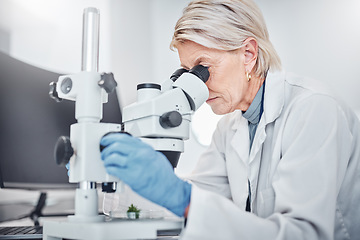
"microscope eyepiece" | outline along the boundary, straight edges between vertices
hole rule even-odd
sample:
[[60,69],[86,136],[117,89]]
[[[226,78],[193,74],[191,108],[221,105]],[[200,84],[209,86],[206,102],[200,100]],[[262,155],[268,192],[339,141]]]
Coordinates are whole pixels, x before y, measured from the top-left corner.
[[183,68],[181,68],[177,70],[171,75],[170,79],[174,82],[184,73],[189,71]]
[[188,72],[193,74],[195,75],[199,78],[200,78],[205,84],[208,79],[210,75],[209,70],[208,72],[208,67],[202,66],[203,65],[198,65],[194,67]]
[[183,68],[181,68],[177,70],[171,75],[170,79],[174,82],[180,77],[183,73],[188,72],[193,74],[199,78],[205,83],[208,79],[210,75],[209,70],[208,72],[208,67],[206,67],[202,65],[198,65],[189,70],[187,70]]
[[137,90],[147,88],[151,88],[161,90],[161,85],[153,83],[142,83],[137,85]]

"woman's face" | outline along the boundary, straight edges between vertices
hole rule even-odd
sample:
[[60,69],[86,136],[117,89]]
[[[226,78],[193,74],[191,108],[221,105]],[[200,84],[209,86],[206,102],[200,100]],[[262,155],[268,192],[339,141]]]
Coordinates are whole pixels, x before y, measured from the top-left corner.
[[209,67],[210,76],[206,84],[209,91],[209,97],[206,102],[210,105],[214,113],[219,115],[232,112],[237,109],[246,110],[250,104],[246,101],[246,94],[248,86],[244,62],[245,57],[244,52],[241,48],[232,52],[208,48],[191,41],[187,41],[177,46],[179,56],[182,67],[188,70],[199,64]]

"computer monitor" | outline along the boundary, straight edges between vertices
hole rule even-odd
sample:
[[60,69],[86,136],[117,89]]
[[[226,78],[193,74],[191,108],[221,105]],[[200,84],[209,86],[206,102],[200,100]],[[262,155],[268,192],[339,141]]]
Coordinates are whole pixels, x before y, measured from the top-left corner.
[[[67,168],[56,165],[54,157],[54,149],[57,139],[62,135],[69,136],[70,132],[70,125],[76,122],[75,115],[75,102],[64,100],[58,103],[49,97],[49,83],[57,80],[60,74],[44,70],[30,65],[12,58],[4,53],[0,52],[0,112],[1,116],[0,121],[0,187],[5,188],[15,188],[36,190],[51,189],[63,189],[77,187],[68,182]],[[102,122],[121,123],[121,113],[118,99],[115,91],[110,94],[108,103],[104,104],[103,118]]]

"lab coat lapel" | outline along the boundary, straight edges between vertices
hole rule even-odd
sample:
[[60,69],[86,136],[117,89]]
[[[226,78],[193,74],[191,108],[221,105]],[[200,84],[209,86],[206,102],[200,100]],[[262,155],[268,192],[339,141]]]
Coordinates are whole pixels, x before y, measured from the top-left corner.
[[245,118],[241,117],[240,113],[238,112],[236,121],[237,121],[235,125],[234,123],[233,129],[235,132],[232,138],[231,143],[232,148],[233,148],[244,165],[248,165],[250,143],[249,136],[248,134],[243,134],[249,132],[248,126],[248,122]]
[[227,152],[227,162],[228,178],[232,196],[234,203],[242,209],[245,209],[247,196],[248,196],[248,170],[249,148],[250,145],[248,131],[248,123],[246,119],[242,117],[240,111],[235,114],[236,122],[233,126],[234,135],[231,137],[229,150]]
[[264,120],[264,124],[265,126],[270,123],[275,121],[280,115],[282,111],[284,106],[285,96],[285,72],[278,72],[276,73],[269,73],[266,79],[265,91],[264,96],[264,110],[263,114]]
[[251,186],[251,190],[252,200],[256,198],[258,175],[260,168],[262,156],[262,149],[267,136],[266,131],[266,126],[271,123],[275,121],[279,116],[283,108],[284,104],[284,83],[283,79],[285,78],[284,73],[278,73],[274,74],[269,74],[267,78],[265,86],[264,105],[264,111],[258,126],[257,129],[252,147],[249,158],[249,164],[248,173]]
[[283,72],[273,74],[269,73],[266,80],[264,98],[264,110],[255,135],[254,140],[250,154],[249,163],[255,160],[256,155],[260,157],[259,153],[266,138],[266,125],[276,120],[279,116],[283,108],[284,104],[284,85],[285,73]]
[[234,203],[242,209],[245,209],[247,197],[248,197],[248,179],[250,180],[252,188],[252,200],[256,199],[255,198],[256,189],[261,157],[261,151],[266,138],[266,126],[274,121],[280,114],[283,108],[284,102],[284,82],[283,80],[285,77],[284,73],[278,73],[274,74],[268,74],[265,87],[264,104],[264,111],[257,130],[250,155],[249,154],[250,143],[249,136],[248,121],[242,117],[240,111],[235,112],[233,117],[235,117],[236,121],[232,128],[233,134],[230,141],[230,149],[227,150],[227,166],[229,182]]
[[284,86],[285,72],[278,72],[276,73],[269,73],[266,79],[265,91],[264,96],[264,108],[263,115],[259,123],[254,139],[249,161],[249,150],[250,144],[248,132],[248,121],[244,118],[239,115],[241,115],[240,111],[235,112],[234,117],[236,117],[236,122],[232,128],[235,132],[231,141],[231,144],[233,148],[237,153],[242,162],[246,165],[249,164],[260,149],[266,138],[266,125],[274,121],[278,118],[283,108],[284,104]]

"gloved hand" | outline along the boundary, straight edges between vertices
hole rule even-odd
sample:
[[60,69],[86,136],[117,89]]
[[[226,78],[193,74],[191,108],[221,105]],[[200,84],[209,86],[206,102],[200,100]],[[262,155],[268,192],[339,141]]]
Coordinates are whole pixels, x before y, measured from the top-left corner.
[[174,173],[171,165],[167,158],[161,153],[156,151],[149,145],[143,142],[139,139],[123,133],[114,133],[104,136],[100,143],[104,148],[101,153],[105,168],[109,174],[117,177],[127,184],[137,193],[147,199],[157,204],[166,208],[180,217],[184,216],[185,209],[190,204],[191,189],[191,185],[177,177]]

